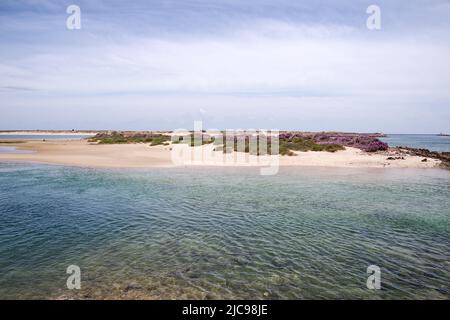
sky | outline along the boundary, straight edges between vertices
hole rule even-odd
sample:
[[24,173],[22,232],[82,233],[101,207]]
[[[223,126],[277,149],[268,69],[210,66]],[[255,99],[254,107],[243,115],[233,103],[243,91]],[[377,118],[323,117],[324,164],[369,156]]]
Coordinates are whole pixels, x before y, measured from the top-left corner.
[[[450,132],[450,0],[400,1],[346,1],[260,0],[100,1],[0,0],[0,130],[29,129],[86,129],[157,130],[192,129],[194,121],[202,120],[204,129],[261,129],[403,133],[429,133]],[[67,7],[74,4],[81,8],[81,30],[70,30],[66,27]],[[369,30],[366,25],[367,6],[378,5],[381,13],[381,30]]]

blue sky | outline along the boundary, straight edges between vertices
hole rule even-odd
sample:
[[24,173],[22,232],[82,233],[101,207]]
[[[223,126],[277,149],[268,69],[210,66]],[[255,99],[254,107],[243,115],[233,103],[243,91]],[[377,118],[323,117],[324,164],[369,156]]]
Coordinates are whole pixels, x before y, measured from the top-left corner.
[[[450,1],[288,1],[284,0],[156,1],[17,1],[1,0],[0,8],[0,129],[133,129],[137,130],[191,128],[194,120],[203,120],[205,128],[265,128],[311,130],[328,130],[401,133],[433,133],[450,131]],[[81,9],[82,30],[67,30],[66,25],[66,7],[76,3]],[[366,28],[366,7],[376,3],[381,9],[381,30],[371,31]]]

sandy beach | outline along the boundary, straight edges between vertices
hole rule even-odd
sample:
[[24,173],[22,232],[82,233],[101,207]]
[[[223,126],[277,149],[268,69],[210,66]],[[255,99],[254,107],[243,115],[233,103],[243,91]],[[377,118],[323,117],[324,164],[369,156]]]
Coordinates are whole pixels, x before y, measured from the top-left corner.
[[[265,157],[263,161],[259,161],[256,156],[235,153],[224,155],[220,152],[211,151],[212,146],[205,146],[203,154],[212,154],[214,158],[206,157],[200,160],[178,163],[172,161],[172,148],[177,146],[168,145],[150,146],[144,143],[128,144],[99,144],[91,143],[86,140],[70,141],[59,141],[24,141],[19,143],[0,141],[0,147],[14,147],[18,150],[26,150],[34,152],[25,154],[5,153],[0,153],[0,161],[30,161],[44,163],[84,167],[103,168],[137,168],[170,167],[192,165],[219,166],[252,166],[265,165],[277,161],[275,156]],[[440,164],[439,160],[428,158],[425,162],[423,157],[413,156],[401,153],[393,149],[387,151],[372,153],[365,152],[355,148],[346,147],[345,150],[334,152],[295,152],[296,156],[280,156],[278,162],[280,166],[309,166],[363,168],[429,168],[436,167]],[[191,151],[195,149],[185,146],[186,150]],[[240,161],[234,160],[243,156]]]
[[105,145],[100,145],[92,144],[85,140],[67,141],[26,141],[15,145],[10,143],[5,144],[0,142],[0,146],[14,146],[19,150],[30,150],[34,152],[30,154],[0,154],[0,160],[13,160],[32,161],[44,163],[86,167],[121,168],[139,168],[165,166],[171,165],[170,154],[169,148],[160,146],[150,147],[145,144]]

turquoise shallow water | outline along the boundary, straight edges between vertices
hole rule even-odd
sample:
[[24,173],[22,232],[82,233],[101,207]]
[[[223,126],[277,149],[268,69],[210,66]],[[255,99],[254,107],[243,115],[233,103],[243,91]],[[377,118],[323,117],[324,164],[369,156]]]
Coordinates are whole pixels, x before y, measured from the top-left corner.
[[403,146],[411,147],[416,148],[428,149],[432,151],[446,152],[450,152],[450,136],[440,136],[428,134],[390,134],[385,137],[379,139],[387,143],[390,147]]
[[[19,163],[0,163],[0,298],[115,297],[189,298],[318,299],[348,298],[365,299],[397,299],[450,298],[450,172],[441,170],[385,169],[334,169],[284,168],[275,176],[259,176],[257,169],[216,169],[97,170]],[[72,264],[80,266],[82,273],[82,290],[75,293],[66,289],[66,267]],[[366,289],[366,268],[374,263],[381,268],[382,290],[375,291]]]

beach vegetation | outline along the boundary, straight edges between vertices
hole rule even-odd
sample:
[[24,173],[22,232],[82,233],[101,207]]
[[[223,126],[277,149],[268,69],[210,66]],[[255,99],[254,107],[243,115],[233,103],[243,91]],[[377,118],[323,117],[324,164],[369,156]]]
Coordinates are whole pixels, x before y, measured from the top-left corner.
[[[241,134],[233,136],[226,136],[224,131],[222,136],[216,136],[203,132],[192,132],[186,136],[172,136],[158,132],[123,132],[114,131],[99,133],[95,136],[89,139],[89,142],[101,144],[117,144],[140,143],[148,143],[152,146],[185,143],[192,147],[199,145],[214,144],[214,150],[225,153],[236,152],[242,152],[249,153],[253,155],[277,154],[276,149],[272,150],[272,144],[273,136],[260,134],[256,136],[252,136],[249,134]],[[313,133],[303,132],[283,132],[279,134],[278,141],[279,145],[278,154],[290,156],[294,156],[296,151],[300,152],[317,151],[334,152],[345,149],[345,147],[353,147],[368,152],[374,152],[388,150],[388,145],[377,138],[378,135],[328,132]]]
[[300,151],[304,152],[311,151],[319,151],[334,152],[345,149],[342,145],[334,144],[319,144],[309,138],[293,137],[295,138],[281,138],[278,142],[279,146],[278,151],[272,148],[272,137],[261,135],[254,137],[252,143],[255,143],[251,148],[251,137],[248,135],[239,135],[241,136],[229,137],[224,137],[223,140],[222,148],[215,147],[215,151],[223,151],[225,154],[233,151],[249,153],[253,155],[275,155],[277,154],[291,156],[295,155],[294,151]]
[[209,135],[205,134],[193,134],[193,133],[188,136],[177,136],[172,139],[172,144],[186,143],[193,147],[197,145],[201,145],[210,144],[215,142],[215,138]]
[[120,132],[114,131],[110,133],[100,133],[93,137],[87,140],[92,143],[105,144],[120,144],[143,143],[150,143],[151,146],[162,145],[169,142],[171,138],[170,136],[158,133],[142,133],[128,134]]
[[388,145],[384,142],[380,141],[378,138],[381,134],[367,134],[349,133],[327,132],[312,133],[304,132],[284,132],[280,134],[280,141],[292,141],[297,138],[306,139],[320,145],[328,145],[325,149],[332,152],[337,151],[329,145],[334,145],[349,147],[353,147],[368,152],[384,151],[388,149]]

